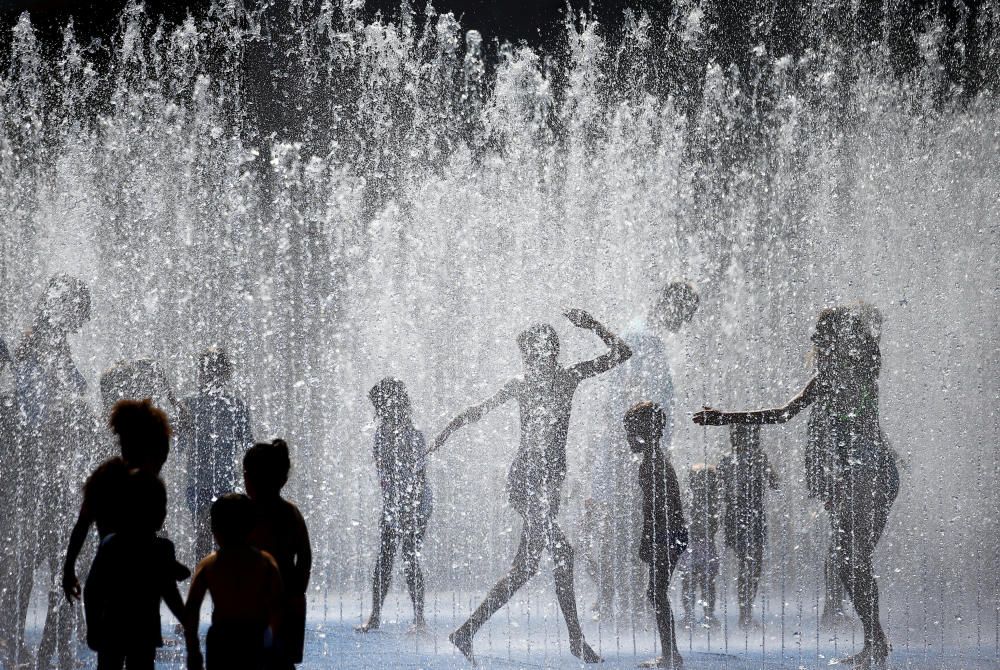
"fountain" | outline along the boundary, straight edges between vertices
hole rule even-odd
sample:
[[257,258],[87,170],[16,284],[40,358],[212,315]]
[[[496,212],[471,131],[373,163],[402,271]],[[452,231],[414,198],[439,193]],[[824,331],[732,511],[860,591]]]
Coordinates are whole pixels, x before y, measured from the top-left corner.
[[[374,426],[366,390],[387,374],[405,380],[417,425],[431,438],[459,408],[481,400],[521,367],[515,335],[541,319],[557,326],[565,363],[595,356],[599,346],[561,319],[565,307],[583,307],[621,331],[646,314],[661,286],[680,277],[696,284],[702,299],[696,318],[678,335],[664,336],[676,387],[671,460],[685,484],[689,466],[727,454],[726,434],[694,426],[688,416],[703,405],[766,406],[786,401],[812,374],[809,337],[821,307],[864,299],[883,312],[882,426],[900,457],[902,485],[876,556],[885,624],[899,664],[909,667],[992,667],[1000,656],[997,385],[1000,182],[1000,105],[991,91],[949,91],[942,26],[931,19],[916,33],[917,65],[901,78],[878,43],[859,48],[827,24],[821,0],[811,4],[814,43],[793,57],[751,45],[738,68],[700,59],[711,28],[698,2],[679,2],[666,26],[630,13],[617,40],[583,17],[567,22],[562,60],[523,45],[491,46],[451,14],[424,13],[424,24],[367,20],[355,2],[292,3],[280,31],[271,14],[216,0],[204,15],[168,25],[130,4],[112,41],[83,45],[68,25],[56,53],[44,54],[26,15],[14,26],[0,83],[0,336],[15,348],[51,275],[68,272],[91,287],[92,319],[68,341],[88,387],[75,429],[96,431],[93,441],[54,437],[41,461],[61,464],[58,482],[78,482],[113,447],[99,425],[99,375],[118,360],[155,359],[178,394],[194,391],[198,353],[213,345],[226,347],[259,438],[284,437],[292,448],[293,472],[286,492],[307,516],[315,550],[306,667],[464,667],[445,637],[509,563],[519,527],[502,487],[516,444],[516,413],[508,407],[452,439],[428,464],[436,507],[423,551],[431,636],[405,638],[408,603],[398,578],[384,618],[386,632],[362,639],[351,632],[369,606],[368,584],[376,547],[378,488],[370,453]],[[819,667],[861,644],[859,626],[830,631],[819,625],[828,524],[821,506],[806,499],[803,465],[804,422],[763,430],[760,439],[783,484],[768,497],[769,534],[758,606],[763,631],[736,628],[734,561],[725,559],[719,583],[721,630],[684,630],[681,648],[691,666]],[[568,647],[546,569],[480,633],[483,662],[503,667],[570,667]],[[36,489],[19,451],[5,443],[0,477],[15,506],[3,510],[4,563],[35,579],[27,625],[29,648],[41,635],[50,572],[36,550],[48,543],[25,533],[57,481]],[[599,378],[580,388],[571,425],[563,524],[577,543],[596,452],[622,446],[603,409],[614,389]],[[576,587],[586,635],[615,668],[653,654],[654,635],[642,611],[588,620],[596,588],[580,569]],[[172,457],[164,473],[172,506],[166,530],[189,566],[197,559],[183,491],[183,459]],[[979,53],[996,53],[1000,12],[986,5],[976,14]],[[672,45],[676,79],[659,70],[662,44]],[[180,651],[167,646],[163,663],[181,663]],[[65,510],[79,504],[79,489],[70,487]],[[82,645],[65,653],[94,662]]]

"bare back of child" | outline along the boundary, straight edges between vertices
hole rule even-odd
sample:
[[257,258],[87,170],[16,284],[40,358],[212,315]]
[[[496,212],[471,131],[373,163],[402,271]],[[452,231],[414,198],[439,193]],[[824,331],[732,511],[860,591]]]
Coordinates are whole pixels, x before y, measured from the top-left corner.
[[[278,630],[283,589],[278,568],[270,555],[251,546],[248,540],[253,521],[252,505],[248,497],[238,494],[227,494],[216,501],[212,508],[212,527],[219,549],[203,559],[196,569],[189,592],[186,608],[186,633],[188,652],[188,668],[199,669],[206,665],[209,670],[227,668],[262,668],[267,628]],[[206,593],[211,595],[213,603],[212,619],[206,640],[206,664],[202,662],[198,633],[200,610]]]

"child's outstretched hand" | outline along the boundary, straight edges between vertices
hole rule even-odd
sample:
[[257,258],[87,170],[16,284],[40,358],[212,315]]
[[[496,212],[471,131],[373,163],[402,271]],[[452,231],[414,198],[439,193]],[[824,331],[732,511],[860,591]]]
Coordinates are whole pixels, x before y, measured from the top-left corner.
[[704,406],[703,410],[694,414],[693,420],[696,424],[703,425],[711,425],[715,426],[724,424],[723,412],[719,410],[713,409],[707,406]]
[[574,326],[584,329],[592,330],[597,326],[597,322],[591,314],[584,310],[574,308],[565,312],[564,315]]

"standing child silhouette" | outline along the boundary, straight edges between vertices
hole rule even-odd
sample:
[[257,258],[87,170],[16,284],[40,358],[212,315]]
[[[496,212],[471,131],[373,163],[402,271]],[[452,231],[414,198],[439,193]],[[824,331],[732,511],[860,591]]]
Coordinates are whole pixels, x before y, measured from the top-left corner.
[[873,568],[873,554],[900,486],[894,455],[882,432],[879,419],[879,392],[881,315],[873,307],[863,304],[829,308],[820,313],[812,339],[815,346],[817,371],[801,393],[781,408],[744,412],[724,412],[707,407],[694,415],[694,422],[705,425],[785,423],[810,405],[806,451],[806,481],[810,496],[819,497],[830,512],[835,547],[832,560],[864,628],[864,648],[857,654],[840,662],[863,668],[885,668],[889,645],[879,620],[879,592]]
[[128,475],[123,486],[122,511],[119,529],[102,541],[90,570],[84,593],[88,645],[98,653],[98,670],[151,670],[154,666],[156,648],[162,646],[160,611],[161,599],[179,620],[183,621],[183,604],[175,579],[176,565],[174,545],[168,540],[156,536],[166,517],[166,490],[157,475],[138,469]]
[[393,563],[397,547],[401,548],[403,568],[414,611],[414,630],[425,628],[424,609],[424,582],[419,560],[423,540],[432,510],[432,496],[425,469],[425,442],[423,434],[414,426],[409,396],[403,383],[396,379],[385,377],[368,392],[380,423],[376,431],[374,443],[374,458],[382,492],[383,506],[380,521],[380,546],[373,576],[373,607],[368,621],[357,628],[358,632],[368,632],[377,629],[381,622],[381,610],[391,582]]
[[[266,640],[269,629],[272,635],[278,630],[284,601],[280,573],[273,557],[249,544],[254,525],[254,509],[251,500],[246,495],[231,493],[218,498],[212,505],[210,512],[211,529],[219,548],[199,562],[192,580],[185,609],[185,632],[189,670],[200,670],[207,665],[207,670],[263,670],[265,666]],[[212,622],[206,638],[206,653],[204,659],[201,652],[198,629],[201,608],[206,594],[210,594],[213,602]]]
[[643,524],[639,552],[640,559],[649,565],[649,587],[647,593],[654,610],[662,654],[659,658],[643,663],[639,667],[679,668],[684,664],[677,645],[675,623],[669,600],[669,585],[672,574],[687,545],[688,533],[684,518],[679,485],[675,470],[660,448],[666,423],[666,414],[658,404],[645,400],[629,409],[623,420],[629,446],[633,453],[641,454],[643,459],[639,469],[639,485],[642,495]]
[[281,623],[274,641],[273,649],[267,655],[266,667],[270,670],[287,670],[302,662],[306,619],[306,593],[311,575],[312,553],[309,535],[304,518],[295,505],[281,497],[281,490],[287,482],[291,466],[288,447],[284,440],[276,439],[271,442],[254,444],[243,459],[244,480],[248,495],[253,503],[254,525],[250,535],[250,544],[271,556],[277,564],[284,588],[281,609]]

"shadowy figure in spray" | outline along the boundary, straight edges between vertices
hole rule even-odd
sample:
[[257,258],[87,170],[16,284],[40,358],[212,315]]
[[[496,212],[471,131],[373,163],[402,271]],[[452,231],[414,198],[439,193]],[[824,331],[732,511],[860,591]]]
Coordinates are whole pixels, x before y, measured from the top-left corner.
[[634,403],[645,399],[657,402],[666,414],[663,442],[669,449],[673,431],[672,409],[674,390],[668,347],[662,338],[665,334],[676,334],[692,319],[699,305],[699,295],[690,283],[677,281],[664,285],[648,314],[632,321],[622,336],[633,353],[631,358],[608,375],[609,393],[605,408],[607,432],[605,448],[596,450],[591,473],[590,500],[587,511],[595,540],[588,553],[598,585],[597,616],[604,619],[614,614],[615,609],[634,612],[645,604],[645,567],[635,556],[641,526],[639,492],[635,488],[633,458],[620,430],[621,417]]
[[126,475],[118,503],[122,506],[118,528],[101,542],[87,579],[84,594],[88,644],[98,655],[98,670],[152,670],[157,648],[162,646],[160,607],[161,600],[179,620],[183,621],[184,604],[177,587],[175,550],[171,541],[156,536],[164,523],[167,512],[166,490],[161,480],[151,472],[139,469]]
[[414,612],[414,632],[426,628],[424,613],[424,581],[419,561],[423,540],[432,511],[432,493],[426,477],[425,463],[426,447],[423,434],[413,424],[411,403],[404,384],[395,378],[385,378],[369,390],[369,396],[380,423],[376,430],[373,452],[383,500],[382,512],[379,523],[380,533],[380,546],[372,580],[373,598],[372,612],[367,622],[357,628],[358,632],[367,632],[380,628],[381,610],[391,582],[394,558],[398,547],[401,551],[402,564]]
[[281,491],[287,482],[291,466],[288,447],[284,440],[278,439],[269,442],[256,444],[244,455],[243,472],[247,493],[253,503],[254,525],[250,535],[250,544],[271,556],[278,566],[284,588],[281,609],[281,625],[276,634],[272,648],[268,651],[265,666],[268,670],[287,670],[302,662],[306,619],[306,591],[311,577],[312,553],[309,535],[305,521],[297,506],[281,497]]
[[[272,634],[279,630],[283,599],[280,572],[273,558],[249,544],[254,525],[254,509],[252,501],[242,494],[228,493],[217,499],[211,506],[211,529],[219,548],[207,556],[197,566],[189,592],[185,610],[185,632],[189,670],[199,670],[207,665],[208,670],[264,670],[266,657],[265,643],[269,628]],[[206,637],[206,656],[202,657],[198,632],[200,611],[206,594],[210,594],[213,603],[212,622]]]
[[610,370],[630,357],[631,351],[626,343],[583,310],[573,309],[564,314],[574,326],[595,332],[609,348],[608,352],[596,359],[563,368],[558,362],[559,340],[554,328],[547,324],[538,324],[521,333],[517,339],[523,358],[525,374],[508,382],[492,398],[463,412],[450,422],[434,442],[433,450],[439,448],[455,430],[481,419],[484,415],[512,399],[518,403],[520,415],[520,446],[508,474],[507,487],[511,505],[523,520],[520,542],[511,569],[490,591],[480,606],[449,638],[470,662],[474,662],[472,641],[477,631],[497,611],[536,573],[542,553],[547,547],[553,556],[557,598],[568,628],[571,654],[590,664],[602,660],[585,641],[578,617],[573,581],[573,549],[557,521],[561,490],[566,474],[566,443],[574,393],[582,381]]
[[718,470],[714,465],[701,463],[692,466],[688,476],[690,509],[689,542],[687,550],[681,557],[678,567],[682,576],[682,599],[685,625],[689,627],[695,624],[695,606],[700,592],[704,615],[703,624],[710,628],[719,627],[720,621],[715,617],[716,581],[720,567],[720,560],[715,540],[720,524],[722,504]]
[[826,308],[820,315],[812,339],[816,350],[817,373],[800,394],[782,408],[745,412],[724,412],[709,408],[695,414],[694,421],[703,425],[784,423],[811,405],[806,450],[806,483],[810,495],[821,499],[830,513],[835,545],[833,557],[840,578],[864,627],[864,648],[855,656],[840,660],[857,668],[884,668],[890,647],[879,620],[879,593],[872,562],[874,551],[884,529],[892,503],[898,493],[899,477],[894,455],[880,427],[878,378],[881,367],[880,339],[881,315],[870,305]]
[[187,481],[186,501],[193,518],[195,529],[195,556],[203,556],[211,552],[212,544],[209,517],[212,502],[219,496],[237,487],[237,468],[241,457],[253,444],[249,410],[245,402],[237,395],[227,388],[232,376],[232,369],[229,358],[224,350],[213,347],[202,353],[198,363],[198,393],[182,400],[186,421],[179,432],[178,450],[187,457]]
[[643,527],[639,551],[640,559],[649,565],[649,586],[647,594],[654,611],[661,647],[662,657],[643,663],[639,667],[657,667],[678,668],[684,665],[677,646],[675,624],[669,601],[669,585],[672,574],[687,546],[688,532],[684,518],[679,484],[673,467],[660,448],[666,422],[666,414],[660,406],[650,401],[643,401],[630,408],[623,420],[629,446],[633,453],[641,454],[643,459],[639,469],[639,487],[642,493]]
[[110,412],[115,403],[120,400],[138,400],[149,398],[154,406],[159,408],[165,412],[172,426],[183,427],[186,423],[183,407],[175,395],[167,377],[158,361],[150,358],[131,360],[120,360],[102,373],[99,382],[102,402],[105,413]]
[[[80,586],[76,573],[76,563],[91,527],[95,525],[101,541],[120,529],[123,513],[127,511],[125,493],[130,471],[138,469],[158,476],[168,456],[171,431],[167,416],[147,400],[119,400],[112,408],[108,424],[112,432],[118,436],[122,455],[107,460],[100,464],[86,480],[83,490],[83,500],[70,536],[62,574],[62,586],[66,598],[71,601],[80,598]],[[174,575],[179,579],[185,579],[190,573],[180,565]]]
[[12,570],[5,570],[8,581],[3,590],[3,627],[12,666],[31,662],[30,653],[24,648],[24,629],[36,568],[45,560],[51,576],[46,615],[37,660],[39,668],[50,667],[55,655],[55,667],[71,667],[75,662],[74,628],[77,610],[66,603],[61,595],[59,559],[75,504],[73,497],[80,472],[88,467],[81,462],[96,450],[97,428],[95,419],[84,398],[87,383],[73,361],[68,336],[79,331],[90,318],[91,294],[84,281],[61,273],[52,277],[39,301],[31,327],[22,338],[15,354],[16,393],[18,402],[17,465],[14,469],[13,508],[19,510],[14,525],[14,546],[19,555]]
[[738,562],[737,583],[740,627],[746,629],[754,627],[752,611],[761,576],[764,549],[767,535],[765,500],[765,488],[777,489],[778,483],[777,477],[761,447],[759,425],[736,424],[730,427],[730,436],[733,452],[721,461],[719,469],[725,507],[723,527],[726,545],[733,550]]

